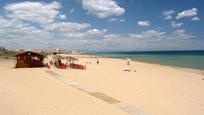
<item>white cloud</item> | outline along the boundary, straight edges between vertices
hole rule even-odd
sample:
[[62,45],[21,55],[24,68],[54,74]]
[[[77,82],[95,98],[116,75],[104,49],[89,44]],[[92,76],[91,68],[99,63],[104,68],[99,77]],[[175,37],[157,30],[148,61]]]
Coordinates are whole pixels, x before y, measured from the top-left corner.
[[125,19],[121,19],[118,21],[122,22],[125,22]]
[[186,17],[193,17],[197,15],[198,8],[197,10],[197,8],[193,8],[191,9],[185,10],[179,13],[178,14],[176,18],[176,19],[180,19]]
[[[60,13],[60,7],[55,7],[54,9],[57,13],[53,18],[45,17],[44,12],[46,9],[47,13],[45,14],[51,14],[47,7],[43,7],[47,5],[53,9],[54,5],[49,6],[48,4],[53,4],[51,3],[33,2],[35,3],[42,4],[42,8],[43,14],[36,15],[38,19],[29,19],[25,20],[24,18],[28,16],[20,17],[12,16],[8,18],[9,12],[13,15],[14,9],[20,9],[19,7],[23,8],[21,3],[16,3],[18,8],[13,4],[9,4],[5,6],[13,5],[16,7],[9,7],[10,10],[5,10],[0,17],[0,45],[6,46],[10,48],[28,48],[26,49],[35,48],[45,48],[49,49],[54,48],[77,49],[83,49],[104,50],[102,49],[111,50],[158,50],[171,48],[171,49],[175,48],[178,49],[182,47],[186,49],[195,47],[198,48],[203,48],[204,40],[200,41],[192,38],[195,38],[195,36],[181,29],[175,31],[171,33],[167,33],[162,31],[154,30],[153,29],[146,31],[137,33],[129,34],[112,34],[106,31],[108,29],[99,30],[101,29],[93,28],[89,23],[84,23],[70,22],[65,19],[62,13]],[[52,21],[43,21],[47,19],[52,19]],[[31,4],[32,8],[28,11],[32,11],[33,7]],[[37,22],[39,24],[33,24],[33,22]],[[116,18],[118,21],[123,19]],[[32,15],[33,17],[33,13],[29,13]],[[64,20],[58,20],[63,18]],[[201,45],[197,45],[198,42]]]
[[164,11],[163,14],[165,20],[171,20],[173,18],[172,15],[173,14],[176,12],[173,10],[166,10],[168,11]]
[[108,30],[105,29],[101,31],[102,30],[94,29],[90,29],[92,30],[88,30],[87,33],[89,35],[102,35]]
[[200,18],[196,16],[197,17],[194,17],[190,20],[195,21],[199,21],[200,19]]
[[174,14],[176,12],[173,10],[167,10],[163,12],[163,14],[164,16],[168,16]]
[[4,8],[6,11],[6,16],[10,18],[26,21],[36,22],[42,24],[47,24],[52,22],[60,15],[61,18],[65,18],[65,15],[61,15],[59,11],[59,8],[61,8],[60,4],[57,2],[48,3],[40,2],[21,2],[19,3],[7,4]]
[[12,21],[4,18],[0,16],[0,45],[5,45],[9,47],[18,48],[28,48],[26,49],[35,48],[75,48],[83,46],[84,45],[79,43],[81,43],[81,41],[94,37],[95,38],[103,36],[107,30],[107,29],[100,30],[96,29],[92,29],[88,30],[87,29],[91,28],[89,24],[84,23],[66,22],[57,22],[52,24],[46,25],[44,29],[36,28],[35,26],[26,24],[20,21]]
[[107,29],[106,29],[101,30],[105,33],[109,30]]
[[62,14],[60,14],[59,17],[61,19],[67,19],[66,15]]
[[85,29],[91,27],[91,25],[86,23],[82,23],[68,22],[55,22],[57,23],[50,24],[45,27],[44,30],[47,31],[55,33],[62,33],[73,32]]
[[34,35],[37,33],[40,34],[38,33],[42,31],[34,27],[27,24],[25,24],[19,21],[15,20],[8,20],[2,17],[0,17],[0,35],[2,38],[15,39],[19,37],[23,37],[27,36]]
[[138,26],[149,26],[150,24],[150,22],[148,21],[138,21]]
[[170,14],[169,16],[167,16],[166,15],[165,20],[171,20],[173,18]]
[[125,22],[125,19],[115,18],[111,18],[106,21],[111,22],[122,22],[120,23]]
[[[65,21],[66,17],[64,14],[59,13],[60,11],[59,12],[61,6],[56,6],[57,4],[59,5],[59,3],[55,2],[51,3],[33,2],[19,2],[21,3],[9,4],[8,4],[4,7],[6,12],[5,11],[4,17],[0,15],[0,45],[5,45],[9,47],[18,48],[45,48],[64,47],[68,48],[72,47],[79,47],[83,45],[77,45],[82,41],[89,38],[95,38],[103,36],[104,33],[107,32],[107,29],[102,30],[94,29],[90,29],[92,28],[90,24],[86,23],[68,22]],[[45,15],[51,14],[53,13],[53,9],[56,14],[50,17]],[[41,10],[42,15],[41,13],[40,15],[40,11],[35,11],[36,9]],[[18,14],[17,10],[21,15],[21,16],[16,14]],[[56,20],[59,19],[63,19],[63,21],[61,20]],[[34,22],[39,24],[33,24]],[[28,11],[26,11],[22,10],[24,9]],[[23,12],[22,15],[20,12]],[[37,17],[32,17],[35,16]],[[53,21],[48,21],[51,20]]]
[[180,22],[181,23],[174,22],[176,21],[171,21],[171,26],[174,28],[179,28],[184,24]]
[[112,18],[108,19],[108,22],[116,22],[118,20],[115,18]]
[[[59,48],[74,49],[78,48],[78,49],[101,50],[141,50],[157,50],[173,48],[179,49],[180,48],[189,48],[193,47],[191,41],[194,36],[184,30],[177,30],[172,33],[166,33],[161,31],[153,30],[153,29],[139,33],[127,34],[122,35],[120,34],[106,34],[107,30],[106,29],[102,30],[96,29],[97,28],[92,29],[89,25],[82,23],[81,25],[80,23],[74,24],[74,27],[72,27],[74,22],[56,22],[53,27],[48,27],[52,30],[40,29],[36,28],[33,26],[24,23],[17,20],[13,20],[13,21],[0,17],[0,45],[4,45],[16,48],[29,48],[27,49],[34,48]],[[67,29],[66,30],[67,26],[71,26],[71,30]],[[65,31],[61,28],[65,28]],[[196,41],[192,42],[195,43]]]
[[20,48],[34,48],[41,47],[45,46],[45,43],[49,42],[50,37],[49,33],[46,32],[36,28],[36,27],[26,24],[22,23],[21,21],[15,20],[9,20],[1,17],[0,20],[0,44],[2,43],[9,47]]
[[69,11],[70,15],[71,14],[74,12],[74,8],[71,8]]
[[168,34],[165,32],[154,30],[153,29],[137,34],[132,34],[128,35],[131,37],[129,38],[139,39],[143,39],[149,41],[147,40],[151,41],[155,41],[169,39],[190,39],[195,37],[195,36],[187,32],[183,29],[180,29],[176,30],[173,32],[169,34]]
[[119,34],[108,34],[104,36],[105,41],[106,40],[110,40],[121,39],[123,37]]
[[130,34],[129,36],[130,38],[139,39],[149,40],[152,41],[164,39],[166,37],[166,33],[165,32],[161,32],[156,30],[151,29],[151,30],[146,31],[139,34]]
[[115,3],[117,2],[113,0],[82,0],[82,3],[83,9],[87,10],[87,13],[90,14],[95,15],[100,18],[105,18],[113,16],[119,16],[124,14],[125,13],[125,9],[117,5],[119,4]]
[[[126,35],[114,34],[105,35],[104,38],[106,46],[106,48],[111,48],[112,49],[116,48],[116,50],[159,50],[168,50],[188,49],[198,48],[202,46],[200,46],[192,45],[200,42],[195,40],[193,35],[189,33],[184,30],[180,29],[181,30],[177,30],[171,33],[168,33],[151,29],[151,30],[146,31],[139,33],[130,34]],[[203,43],[204,43],[204,41],[201,42]]]
[[171,39],[190,39],[195,37],[196,36],[192,35],[184,30],[185,29],[179,29],[175,31],[168,37]]

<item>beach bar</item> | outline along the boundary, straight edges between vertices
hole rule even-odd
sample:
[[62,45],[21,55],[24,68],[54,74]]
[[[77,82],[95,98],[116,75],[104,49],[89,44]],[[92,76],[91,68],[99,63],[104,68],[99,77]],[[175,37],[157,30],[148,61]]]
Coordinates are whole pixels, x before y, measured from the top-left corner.
[[43,62],[44,56],[40,54],[34,52],[28,51],[27,52],[19,53],[20,54],[16,55],[16,59],[17,63],[16,64],[16,68],[22,68],[37,67],[41,67],[43,66]]

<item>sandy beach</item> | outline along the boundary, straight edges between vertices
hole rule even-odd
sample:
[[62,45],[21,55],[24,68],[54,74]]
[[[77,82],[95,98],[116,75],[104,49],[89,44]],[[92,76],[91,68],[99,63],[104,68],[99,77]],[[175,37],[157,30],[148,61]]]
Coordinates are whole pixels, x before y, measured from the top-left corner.
[[[46,114],[53,115],[121,115],[136,114],[142,111],[140,115],[144,114],[155,115],[204,115],[204,78],[203,71],[190,70],[181,68],[164,66],[155,64],[150,64],[132,61],[127,66],[125,60],[99,57],[99,64],[96,64],[96,58],[85,56],[77,56],[78,60],[77,63],[86,65],[87,70],[67,69],[58,69],[52,66],[50,69],[46,68],[33,68],[13,69],[15,61],[11,60],[0,59],[0,114],[5,115],[44,115]],[[135,108],[133,109],[124,109],[121,104],[125,104],[129,107]],[[79,86],[87,87],[85,90],[80,90]],[[129,71],[123,71],[125,70],[131,70]]]
[[1,0],[0,5],[0,115],[204,115],[204,25],[204,0]]

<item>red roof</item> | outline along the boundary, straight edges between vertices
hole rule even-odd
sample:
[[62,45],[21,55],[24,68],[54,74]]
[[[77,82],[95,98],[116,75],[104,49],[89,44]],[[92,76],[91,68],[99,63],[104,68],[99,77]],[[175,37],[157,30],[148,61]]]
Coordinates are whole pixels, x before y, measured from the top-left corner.
[[23,52],[16,55],[16,56],[25,55],[31,55],[44,56],[41,54],[30,51],[25,51],[27,52]]

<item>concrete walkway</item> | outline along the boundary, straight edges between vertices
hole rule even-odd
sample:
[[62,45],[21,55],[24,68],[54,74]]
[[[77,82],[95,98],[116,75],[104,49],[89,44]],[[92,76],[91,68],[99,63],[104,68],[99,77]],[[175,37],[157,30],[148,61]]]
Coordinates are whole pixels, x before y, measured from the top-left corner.
[[66,84],[75,88],[90,95],[103,101],[113,105],[119,109],[120,109],[125,112],[129,113],[131,115],[150,115],[149,113],[145,112],[142,110],[138,108],[131,106],[128,104],[119,100],[109,96],[103,93],[95,91],[92,89],[73,81],[66,76],[67,77],[62,76],[58,74],[53,71],[49,70],[46,71],[46,72],[55,78],[65,83]]

